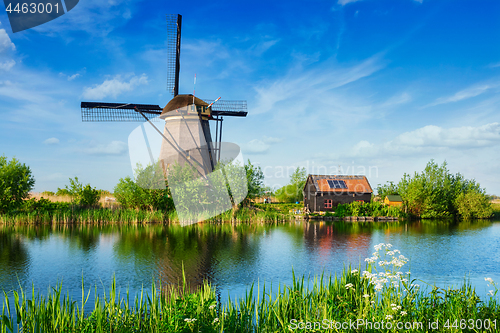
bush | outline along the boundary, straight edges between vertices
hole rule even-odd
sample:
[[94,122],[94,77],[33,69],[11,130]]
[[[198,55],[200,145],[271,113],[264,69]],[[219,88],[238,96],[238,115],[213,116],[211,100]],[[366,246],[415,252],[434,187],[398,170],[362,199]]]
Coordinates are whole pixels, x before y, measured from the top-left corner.
[[465,219],[480,218],[490,218],[493,214],[493,210],[488,198],[480,193],[474,192],[467,193],[460,193],[455,201],[455,205],[456,205],[459,216]]
[[30,168],[24,164],[22,164],[14,158],[9,162],[5,156],[0,156],[0,213],[5,213],[9,211],[20,207],[24,199],[27,198],[35,183],[34,177],[32,176]]
[[490,212],[488,197],[485,192],[475,180],[471,180],[465,179],[461,173],[451,174],[447,168],[447,163],[445,162],[440,166],[432,160],[431,160],[420,174],[415,172],[413,176],[405,174],[396,186],[391,183],[384,186],[379,186],[379,191],[390,193],[395,192],[400,194],[408,213],[414,216],[425,218],[447,218],[461,216],[466,218],[484,216]]
[[335,208],[334,216],[340,217],[353,216],[365,216],[371,217],[386,216],[401,217],[405,217],[406,215],[401,209],[397,207],[387,206],[382,203],[373,201],[368,203],[363,202],[359,201],[355,201],[348,204],[340,204]]
[[63,192],[72,197],[72,203],[79,206],[86,207],[90,207],[97,206],[101,195],[100,191],[96,189],[91,187],[90,184],[84,185],[79,182],[78,177],[73,178],[75,179],[69,179],[70,183],[70,186],[66,186],[65,192],[58,188],[58,193]]
[[168,211],[173,210],[173,200],[169,197],[169,193],[168,189],[145,189],[136,184],[130,177],[120,179],[118,184],[114,187],[114,195],[117,201],[125,208],[144,210],[159,210]]

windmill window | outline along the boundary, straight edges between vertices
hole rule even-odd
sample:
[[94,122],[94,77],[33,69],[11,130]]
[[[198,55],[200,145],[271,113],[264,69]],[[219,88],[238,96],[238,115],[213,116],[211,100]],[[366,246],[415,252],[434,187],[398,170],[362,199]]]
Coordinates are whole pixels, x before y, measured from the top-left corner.
[[324,207],[327,208],[332,208],[332,200],[330,199],[326,199],[324,203]]

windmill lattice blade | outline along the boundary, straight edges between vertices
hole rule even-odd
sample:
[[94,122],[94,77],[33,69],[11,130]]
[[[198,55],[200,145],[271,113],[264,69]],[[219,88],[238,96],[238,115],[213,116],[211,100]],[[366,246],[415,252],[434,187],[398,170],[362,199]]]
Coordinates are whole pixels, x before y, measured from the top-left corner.
[[[213,115],[218,116],[216,115],[223,116],[240,116],[245,117],[247,114],[247,102],[244,100],[219,100],[211,107]],[[204,99],[205,102],[209,104],[215,100],[208,100]]]
[[177,14],[166,14],[167,28],[167,91],[175,96],[178,94],[180,63],[180,39],[182,16]]
[[135,110],[135,107],[145,114],[144,115],[150,119],[157,117],[161,114],[162,110],[158,105],[137,104],[129,103],[115,103],[93,102],[82,102],[81,104],[82,122],[97,122],[120,121],[126,122],[127,121],[136,122],[145,120],[141,114]]

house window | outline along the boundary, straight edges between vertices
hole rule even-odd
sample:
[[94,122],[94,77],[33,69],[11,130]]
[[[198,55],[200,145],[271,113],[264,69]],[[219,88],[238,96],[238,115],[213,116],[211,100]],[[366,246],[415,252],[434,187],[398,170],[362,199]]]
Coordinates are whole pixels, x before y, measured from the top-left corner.
[[332,208],[332,200],[330,199],[326,199],[324,202],[324,207],[327,208]]

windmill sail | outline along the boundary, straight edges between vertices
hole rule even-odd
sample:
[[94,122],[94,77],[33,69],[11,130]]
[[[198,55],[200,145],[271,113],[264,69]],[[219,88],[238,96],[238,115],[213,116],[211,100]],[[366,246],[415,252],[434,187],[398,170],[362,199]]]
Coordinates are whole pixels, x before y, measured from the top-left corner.
[[180,61],[180,48],[181,34],[182,16],[179,14],[169,14],[166,16],[167,24],[167,91],[171,92],[174,96],[174,97],[178,95],[179,91],[179,83]]

